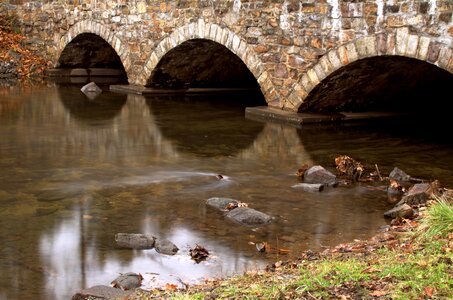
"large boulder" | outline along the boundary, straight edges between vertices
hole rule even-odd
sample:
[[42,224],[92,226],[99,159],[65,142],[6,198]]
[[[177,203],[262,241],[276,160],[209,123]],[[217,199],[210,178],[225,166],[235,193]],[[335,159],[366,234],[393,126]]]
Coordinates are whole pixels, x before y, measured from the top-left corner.
[[337,178],[334,174],[327,170],[323,167],[318,165],[311,167],[304,172],[304,176],[303,176],[305,184],[306,183],[317,184],[321,184],[329,186],[333,186],[337,185]]
[[226,212],[226,217],[242,225],[249,226],[255,226],[264,225],[270,223],[272,219],[272,217],[266,214],[251,208],[245,207],[240,207],[233,209],[227,213]]

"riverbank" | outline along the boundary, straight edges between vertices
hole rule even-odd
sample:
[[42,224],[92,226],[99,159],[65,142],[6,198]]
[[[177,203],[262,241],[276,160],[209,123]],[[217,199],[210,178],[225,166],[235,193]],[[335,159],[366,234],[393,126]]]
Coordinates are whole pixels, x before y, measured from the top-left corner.
[[428,202],[427,206],[421,207],[418,214],[411,219],[397,218],[379,234],[366,241],[357,240],[318,252],[304,251],[296,261],[278,261],[259,272],[252,272],[226,279],[207,279],[205,284],[192,286],[186,285],[185,289],[178,289],[170,284],[164,289],[156,289],[148,291],[138,289],[127,300],[166,299],[374,299],[450,299],[453,282],[453,220],[452,199],[449,191],[449,196],[444,196]]

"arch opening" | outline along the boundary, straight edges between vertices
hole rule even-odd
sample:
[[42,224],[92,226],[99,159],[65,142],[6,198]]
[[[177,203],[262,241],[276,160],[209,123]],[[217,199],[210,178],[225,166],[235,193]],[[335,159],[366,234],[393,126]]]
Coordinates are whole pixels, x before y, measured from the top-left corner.
[[118,78],[123,82],[127,82],[127,74],[120,58],[112,46],[101,37],[92,33],[81,33],[65,46],[60,56],[57,64],[57,68],[50,72],[49,76],[68,76],[75,77],[79,76],[98,77],[113,77]]
[[313,89],[299,108],[298,112],[359,112],[380,111],[400,113],[423,116],[425,120],[431,117],[437,117],[449,111],[453,105],[451,99],[451,87],[453,83],[453,74],[446,71],[432,64],[412,58],[400,56],[377,56],[362,59],[349,64],[332,73]]
[[216,42],[205,39],[191,39],[180,44],[165,54],[154,69],[146,85],[147,87],[162,88],[231,88],[260,89],[256,79],[240,58],[224,46]]

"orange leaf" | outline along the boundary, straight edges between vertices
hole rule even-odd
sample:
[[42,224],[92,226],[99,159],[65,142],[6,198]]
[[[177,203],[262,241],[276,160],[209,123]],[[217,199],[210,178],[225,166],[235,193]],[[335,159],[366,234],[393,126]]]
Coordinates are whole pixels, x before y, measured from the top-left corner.
[[174,284],[167,283],[165,286],[165,289],[168,290],[173,290],[177,289],[178,286]]
[[426,296],[431,297],[432,297],[434,292],[434,288],[430,287],[425,287],[424,290]]

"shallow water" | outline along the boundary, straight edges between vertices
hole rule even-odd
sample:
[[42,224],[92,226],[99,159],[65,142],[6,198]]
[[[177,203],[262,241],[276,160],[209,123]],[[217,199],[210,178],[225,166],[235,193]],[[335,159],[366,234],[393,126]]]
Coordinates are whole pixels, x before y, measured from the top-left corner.
[[[387,175],[395,165],[415,177],[438,179],[447,186],[452,182],[452,145],[441,138],[422,137],[418,131],[402,129],[401,123],[310,126],[299,129],[279,124],[258,122],[244,118],[244,99],[250,99],[250,95],[194,97],[149,97],[112,93],[103,85],[104,92],[94,100],[88,100],[79,90],[82,85],[48,84],[0,88],[0,299],[68,299],[79,289],[97,285],[107,285],[121,273],[138,272],[144,276],[144,287],[163,286],[167,283],[194,283],[208,277],[221,277],[263,268],[272,262],[294,258],[307,249],[318,250],[343,242],[370,237],[389,221],[382,214],[392,207],[382,185],[361,183],[350,187],[331,188],[318,193],[307,193],[291,187],[299,182],[294,173],[303,164],[321,164],[334,173],[333,159],[336,155],[347,154],[361,161],[373,171],[376,163],[382,173]],[[270,225],[254,228],[244,227],[229,221],[219,212],[207,207],[204,202],[211,197],[230,197],[247,203],[251,207],[275,217]],[[118,232],[147,233],[173,241],[181,250],[174,256],[165,256],[153,250],[117,249],[113,236]],[[187,252],[198,244],[210,251],[209,259],[198,264],[191,260]],[[270,250],[260,254],[254,246],[254,242],[268,242]]]

